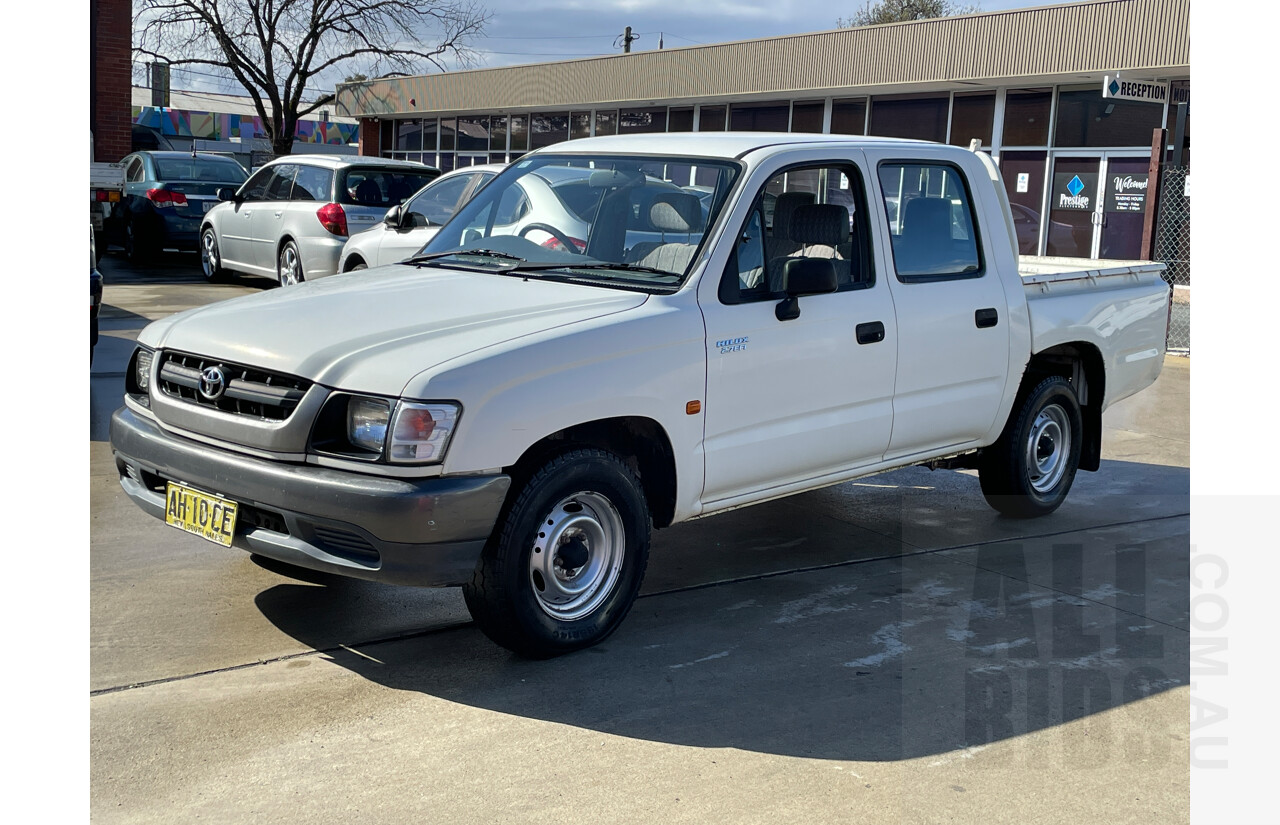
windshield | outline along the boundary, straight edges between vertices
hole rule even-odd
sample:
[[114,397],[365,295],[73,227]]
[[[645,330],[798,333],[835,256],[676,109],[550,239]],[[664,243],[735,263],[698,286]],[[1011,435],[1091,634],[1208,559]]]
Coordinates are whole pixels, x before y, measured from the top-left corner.
[[584,281],[623,288],[673,290],[683,282],[707,231],[723,206],[741,167],[733,161],[701,158],[546,154],[520,159],[486,186],[445,225],[410,263],[440,260],[441,265],[487,266],[555,279]]

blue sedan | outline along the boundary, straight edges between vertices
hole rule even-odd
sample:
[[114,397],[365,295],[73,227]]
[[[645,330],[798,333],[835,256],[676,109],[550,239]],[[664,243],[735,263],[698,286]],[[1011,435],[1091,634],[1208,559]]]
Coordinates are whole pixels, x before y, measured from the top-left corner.
[[124,197],[114,208],[108,219],[107,232],[123,248],[131,261],[143,261],[162,249],[195,250],[198,246],[200,225],[205,212],[218,203],[218,190],[224,188],[237,189],[248,177],[242,166],[232,158],[217,155],[172,151],[140,151],[127,156],[121,162],[125,167],[126,181]]

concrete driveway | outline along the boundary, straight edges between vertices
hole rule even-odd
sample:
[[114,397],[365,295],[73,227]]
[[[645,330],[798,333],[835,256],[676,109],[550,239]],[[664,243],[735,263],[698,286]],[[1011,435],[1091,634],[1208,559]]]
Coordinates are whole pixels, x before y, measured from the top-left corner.
[[97,822],[851,822],[1176,822],[1189,820],[1188,734],[1189,361],[1170,358],[1158,386],[1109,410],[1102,471],[1080,475],[1065,506],[1035,522],[1006,520],[987,507],[971,473],[909,469],[657,531],[643,595],[621,629],[602,646],[549,662],[522,661],[489,643],[470,623],[459,591],[401,589],[259,566],[244,552],[219,548],[147,518],[120,493],[104,435],[133,339],[146,318],[271,286],[251,279],[214,287],[200,282],[192,257],[175,257],[139,273],[108,257],[103,336],[93,367],[91,414],[91,810]]

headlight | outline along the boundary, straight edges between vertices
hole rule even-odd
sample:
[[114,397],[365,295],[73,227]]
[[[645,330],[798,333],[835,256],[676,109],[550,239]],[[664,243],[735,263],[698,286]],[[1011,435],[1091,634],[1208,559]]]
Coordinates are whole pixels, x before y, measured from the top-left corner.
[[388,457],[390,461],[398,463],[419,463],[438,462],[442,460],[460,411],[458,405],[446,403],[425,403],[402,401],[397,405],[393,423]]
[[390,413],[390,407],[387,401],[373,398],[351,397],[348,404],[347,435],[352,445],[380,454],[384,448]]
[[140,345],[135,351],[131,359],[131,367],[126,373],[126,392],[135,396],[147,396],[154,354],[152,350]]

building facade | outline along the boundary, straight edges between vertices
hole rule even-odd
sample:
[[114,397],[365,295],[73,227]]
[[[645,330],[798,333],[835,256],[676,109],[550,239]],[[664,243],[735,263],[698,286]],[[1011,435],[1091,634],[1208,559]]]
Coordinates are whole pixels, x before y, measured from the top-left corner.
[[[916,138],[967,146],[976,139],[1001,165],[1023,253],[1105,258],[1140,258],[1154,129],[1173,130],[1177,105],[1190,97],[1189,0],[1097,0],[1088,2],[587,59],[345,84],[338,88],[338,111],[360,120],[361,153],[418,160],[447,169],[474,163],[511,161],[534,149],[593,135],[732,130],[823,133]],[[1110,82],[1141,85],[1149,101],[1103,93]]]

